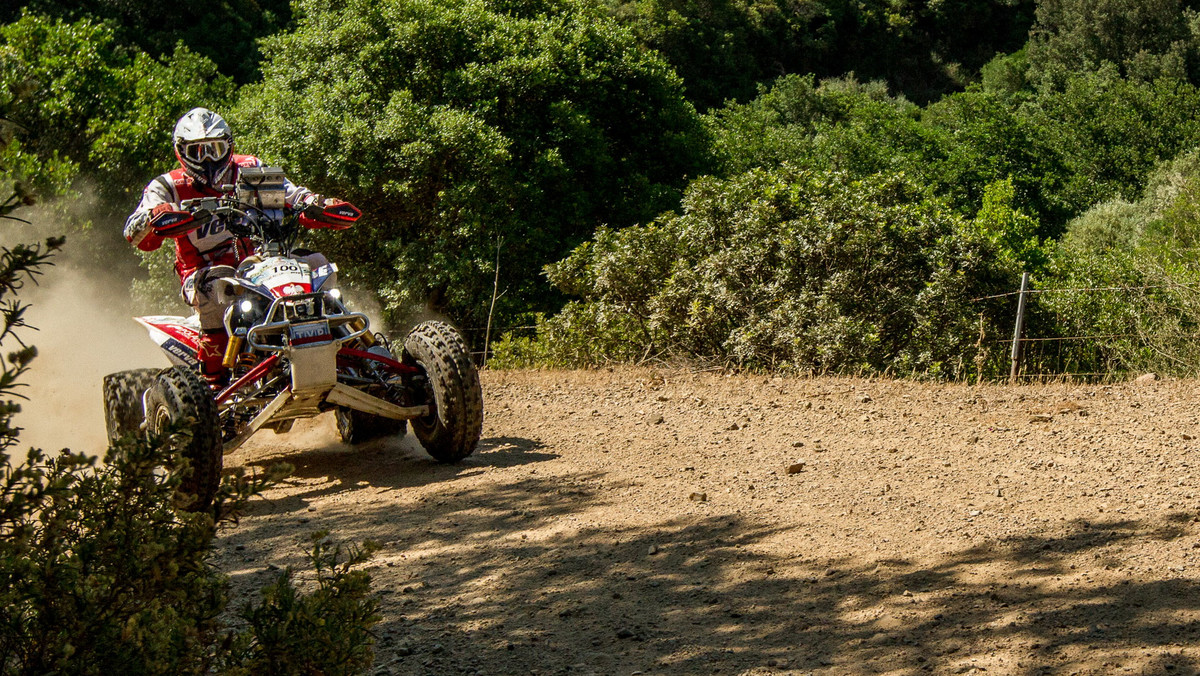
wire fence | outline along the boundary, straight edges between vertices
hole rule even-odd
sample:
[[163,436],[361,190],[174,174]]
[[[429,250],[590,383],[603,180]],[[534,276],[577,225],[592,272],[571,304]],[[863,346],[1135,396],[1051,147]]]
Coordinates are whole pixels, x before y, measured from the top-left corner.
[[1019,296],[1023,293],[1027,295],[1035,295],[1051,293],[1084,292],[1113,291],[1139,291],[1157,289],[1178,289],[1182,288],[1195,289],[1200,288],[1195,285],[1187,285],[1178,284],[1174,285],[1119,286],[1101,287],[1055,288],[1028,289],[1024,291],[1015,291],[970,299],[972,303],[987,300]]
[[[1013,337],[981,339],[979,345],[1009,346],[1011,356],[1010,379],[1043,380],[1065,378],[1096,379],[1123,377],[1131,371],[1127,368],[1100,370],[1093,368],[1108,361],[1102,353],[1112,345],[1104,345],[1102,341],[1132,341],[1136,344],[1144,342],[1147,337],[1144,333],[1128,332],[1059,336],[1025,335],[1024,324],[1025,303],[1021,300],[1049,294],[1071,293],[1082,294],[1115,293],[1130,293],[1160,290],[1188,290],[1200,294],[1200,285],[1182,284],[1161,284],[1130,286],[1108,286],[1044,288],[1029,288],[1027,279],[1025,289],[974,298],[973,303],[1009,298],[1019,299]],[[491,356],[491,345],[484,345],[488,326],[459,328],[471,349],[472,360],[481,365]],[[532,337],[536,335],[537,325],[491,326],[491,339],[496,340],[503,336]],[[1089,342],[1093,343],[1089,352],[1079,346]],[[1061,347],[1068,344],[1076,344],[1069,353]],[[1082,370],[1072,370],[1084,365],[1093,367]]]
[[[1115,346],[1104,341],[1130,341],[1130,345],[1151,350],[1147,333],[1127,332],[1058,336],[1028,336],[1024,329],[1027,299],[1048,294],[1134,293],[1161,290],[1200,292],[1200,286],[1189,284],[1155,284],[1151,285],[1042,288],[1029,288],[1029,277],[1025,274],[1021,290],[974,298],[971,302],[977,302],[1016,297],[1018,301],[1012,338],[981,339],[980,344],[1005,344],[1011,347],[1010,380],[1031,379],[1082,378],[1091,379],[1126,376],[1132,371],[1127,367],[1096,371],[1095,366],[1108,364],[1113,357],[1105,353]],[[1087,370],[1072,370],[1080,366],[1093,367]],[[1063,349],[1065,344],[1076,344],[1069,350]],[[1092,343],[1090,350],[1081,344]],[[1195,337],[1200,342],[1200,334]]]

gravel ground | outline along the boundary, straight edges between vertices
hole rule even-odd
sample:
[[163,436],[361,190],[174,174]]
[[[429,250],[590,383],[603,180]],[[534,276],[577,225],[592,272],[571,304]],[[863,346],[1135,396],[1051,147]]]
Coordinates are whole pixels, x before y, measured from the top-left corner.
[[321,419],[286,436],[262,435],[225,461],[252,468],[288,461],[297,471],[222,537],[216,561],[243,593],[267,583],[272,565],[304,567],[302,547],[311,531],[328,528],[342,541],[377,540],[384,546],[368,566],[383,606],[375,672],[405,674],[1191,674],[1200,671],[1200,493],[1193,454],[1200,446],[1195,380],[1110,385],[966,386],[863,379],[734,377],[684,371],[619,369],[571,372],[484,372],[486,420],[480,449],[460,465],[438,466],[410,436],[351,449],[337,442],[331,419]]

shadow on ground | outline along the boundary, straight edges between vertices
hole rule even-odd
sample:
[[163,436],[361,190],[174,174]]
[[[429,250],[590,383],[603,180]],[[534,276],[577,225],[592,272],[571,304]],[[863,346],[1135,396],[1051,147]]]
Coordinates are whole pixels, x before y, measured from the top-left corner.
[[[443,482],[438,498],[406,506],[369,506],[337,521],[333,529],[342,540],[387,537],[371,569],[386,618],[379,627],[378,674],[552,674],[985,673],[998,674],[1091,673],[1198,673],[1194,656],[1200,645],[1200,585],[1177,570],[1136,571],[1130,564],[1142,542],[1187,538],[1196,531],[1190,514],[1168,514],[1157,520],[1080,520],[1053,536],[1034,534],[962,547],[933,561],[767,556],[758,545],[771,538],[804,536],[743,517],[690,517],[686,522],[665,519],[650,526],[607,530],[588,525],[588,512],[618,501],[621,487],[594,473],[544,479],[536,475],[536,463],[551,457],[528,439],[489,439],[468,463],[450,468],[393,449],[361,452],[348,462],[342,449],[320,449],[283,458],[297,466],[297,476],[335,479],[286,501],[282,509],[294,509],[316,496],[365,484],[388,489]],[[485,487],[459,488],[455,480],[491,465],[531,465],[528,476]],[[238,536],[252,542],[266,526],[247,523]],[[846,547],[868,549],[862,540]]]
[[250,470],[261,472],[278,463],[286,463],[295,468],[284,483],[308,488],[287,494],[287,498],[251,503],[248,515],[301,511],[312,501],[348,491],[369,487],[391,490],[409,488],[435,483],[447,483],[482,472],[488,467],[514,467],[555,459],[558,455],[539,451],[541,442],[515,437],[483,438],[473,455],[457,464],[441,464],[430,458],[412,435],[399,438],[378,440],[352,447],[338,442],[322,441],[311,448],[274,453],[245,463]]

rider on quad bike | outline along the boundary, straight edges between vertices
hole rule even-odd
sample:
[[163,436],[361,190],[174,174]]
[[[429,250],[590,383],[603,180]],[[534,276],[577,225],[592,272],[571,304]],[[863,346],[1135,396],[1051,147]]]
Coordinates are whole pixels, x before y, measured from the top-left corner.
[[191,469],[180,482],[181,505],[197,510],[207,510],[219,487],[223,455],[234,451],[261,429],[287,434],[295,421],[334,412],[341,441],[353,445],[404,435],[409,424],[414,437],[436,462],[457,462],[474,452],[482,431],[483,403],[480,381],[466,343],[452,325],[436,320],[421,321],[398,342],[372,330],[368,316],[348,309],[335,282],[336,265],[297,245],[304,228],[346,227],[362,215],[352,204],[324,199],[287,181],[281,168],[264,166],[254,157],[234,155],[229,125],[209,110],[195,109],[183,117],[175,129],[175,151],[182,167],[152,181],[126,227],[126,237],[142,250],[155,251],[166,237],[176,240],[176,265],[186,302],[197,310],[198,317],[148,316],[136,318],[173,364],[167,369],[139,368],[108,374],[103,385],[106,424],[111,442],[134,434],[155,437],[179,429],[186,433],[174,438]]
[[[173,133],[173,147],[181,167],[155,178],[145,187],[141,201],[126,223],[124,236],[142,251],[156,251],[166,238],[174,239],[176,246],[175,269],[181,283],[181,295],[185,303],[195,308],[199,316],[201,331],[198,354],[201,372],[213,387],[220,387],[228,381],[228,369],[222,364],[228,341],[223,319],[225,307],[218,303],[213,293],[213,281],[233,275],[238,265],[254,252],[249,241],[231,234],[223,221],[215,219],[197,227],[195,220],[178,226],[172,217],[183,200],[223,195],[222,187],[236,183],[241,168],[264,166],[256,156],[234,154],[234,141],[231,129],[221,116],[205,108],[194,108],[178,120]],[[326,198],[286,181],[286,203],[289,208],[300,210],[307,206],[332,206],[344,202]],[[347,229],[352,221],[320,218],[320,210],[309,210],[300,216],[300,224],[307,228]],[[306,257],[314,269],[327,263],[323,255],[314,253]]]

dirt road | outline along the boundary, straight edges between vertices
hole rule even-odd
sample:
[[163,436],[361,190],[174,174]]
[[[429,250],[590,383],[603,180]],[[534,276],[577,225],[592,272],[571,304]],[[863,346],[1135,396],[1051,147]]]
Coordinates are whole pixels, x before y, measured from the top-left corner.
[[621,370],[561,373],[485,372],[486,418],[480,451],[459,466],[438,466],[410,438],[351,450],[338,444],[329,419],[291,436],[265,436],[226,459],[228,465],[261,466],[287,460],[297,472],[222,538],[217,561],[243,590],[266,583],[271,565],[302,565],[301,545],[312,530],[329,529],[345,540],[378,539],[384,546],[370,566],[383,607],[376,673],[419,674],[1114,674],[1190,674],[1200,669],[1200,501],[1197,473],[1200,430],[1199,382],[1175,381],[1144,385],[983,387],[842,379],[771,379],[664,371]]

